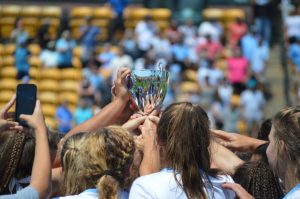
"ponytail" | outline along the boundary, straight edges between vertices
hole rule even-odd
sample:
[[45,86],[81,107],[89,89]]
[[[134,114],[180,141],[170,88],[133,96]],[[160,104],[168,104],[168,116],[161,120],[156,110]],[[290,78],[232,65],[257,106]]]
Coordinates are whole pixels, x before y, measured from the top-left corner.
[[97,188],[100,194],[99,195],[99,199],[117,199],[118,197],[119,183],[115,178],[110,175],[103,175],[99,180],[97,184]]

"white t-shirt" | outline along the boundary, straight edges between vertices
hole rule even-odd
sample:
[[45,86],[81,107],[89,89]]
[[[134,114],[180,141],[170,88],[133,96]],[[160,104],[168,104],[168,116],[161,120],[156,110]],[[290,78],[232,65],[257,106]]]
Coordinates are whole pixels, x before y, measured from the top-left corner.
[[258,90],[254,91],[248,90],[246,90],[241,93],[241,103],[244,108],[244,117],[250,122],[254,122],[252,121],[259,122],[262,120],[263,116],[263,109],[265,105],[265,100],[262,92]]
[[287,16],[285,20],[285,25],[287,29],[287,33],[288,37],[293,37],[291,36],[298,37],[300,36],[300,15],[296,15],[298,16]]
[[[174,177],[173,170],[169,169],[164,169],[160,171],[160,172],[140,177],[134,181],[129,194],[129,199],[138,199],[142,198],[147,199],[187,199],[186,195],[183,191],[177,184]],[[209,177],[211,181],[213,186],[213,190],[208,189],[208,198],[212,198],[217,199],[230,199],[235,197],[235,193],[230,190],[223,190],[221,187],[222,184],[226,182],[234,182],[230,176],[222,175],[217,178]]]
[[[98,199],[99,197],[99,191],[98,193],[97,189],[88,189],[77,195],[68,196],[56,197],[52,199]],[[123,191],[120,191],[118,197],[118,199],[128,199],[128,193]]]
[[205,77],[208,76],[209,80],[209,84],[215,87],[219,84],[220,80],[223,79],[224,75],[223,75],[222,71],[216,68],[210,68],[200,67],[197,74],[197,79],[200,84],[200,86],[203,85],[205,85]]

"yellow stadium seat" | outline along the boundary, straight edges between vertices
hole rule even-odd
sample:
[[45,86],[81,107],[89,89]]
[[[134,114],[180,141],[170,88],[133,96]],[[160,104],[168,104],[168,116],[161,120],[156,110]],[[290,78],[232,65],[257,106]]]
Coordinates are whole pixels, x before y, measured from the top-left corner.
[[45,117],[50,117],[54,118],[56,111],[56,106],[52,104],[42,104],[42,111]]
[[187,81],[191,81],[196,82],[197,80],[197,72],[193,70],[186,70],[185,72],[185,76],[187,80]]
[[109,7],[103,6],[105,7],[98,7],[93,10],[93,18],[104,19],[111,19],[113,16],[113,12],[110,7]]
[[75,93],[77,92],[77,88],[79,83],[79,81],[65,80],[66,81],[61,81],[60,84],[60,91],[63,92],[65,91],[70,92],[75,92]]
[[55,119],[51,117],[45,117],[45,122],[47,127],[51,129],[56,129],[57,127],[57,123]]
[[1,79],[0,82],[0,88],[1,92],[4,90],[15,91],[17,86],[18,82],[16,79],[12,78],[4,78],[6,79]]
[[42,63],[39,57],[37,56],[30,56],[29,59],[29,63],[31,67],[37,67],[37,68],[41,67]]
[[164,30],[168,28],[170,25],[169,21],[156,21],[156,23],[160,30]]
[[80,69],[68,68],[66,69],[62,69],[61,72],[61,76],[63,79],[64,80],[80,80],[82,77],[82,71]]
[[16,48],[16,44],[12,43],[8,44],[7,43],[4,47],[4,54],[7,55],[13,55],[14,51],[15,53]]
[[171,16],[171,11],[169,9],[165,8],[153,8],[155,9],[151,9],[151,14],[154,20],[169,20]]
[[66,101],[64,100],[68,101],[69,104],[75,106],[77,105],[79,97],[77,93],[73,92],[61,92],[60,95],[60,100],[62,101]]
[[7,55],[9,56],[5,56],[2,60],[3,67],[4,66],[10,66],[14,65],[15,61],[15,57],[11,55]]
[[37,44],[30,44],[28,47],[29,50],[32,55],[34,55],[39,56],[39,55],[41,51],[41,49],[39,45]]
[[135,20],[141,20],[145,18],[145,16],[150,15],[151,15],[151,13],[149,9],[145,8],[132,8],[128,7],[125,9],[124,16],[125,14],[125,19],[132,20],[132,19]]
[[82,68],[82,63],[80,58],[78,57],[73,57],[72,60],[72,64],[74,68]]
[[49,80],[42,80],[39,82],[39,86],[38,87],[39,91],[43,92],[47,91],[56,92],[59,90],[59,84],[57,80],[51,80],[47,79]]
[[0,23],[1,26],[13,26],[13,28],[16,21],[16,17],[12,17],[10,16],[8,17],[2,17]]
[[86,20],[84,19],[78,18],[80,19],[71,19],[69,24],[72,29],[78,27],[80,27],[86,24]]
[[182,93],[199,93],[199,87],[198,83],[194,82],[184,82],[180,84],[180,88]]
[[60,18],[62,13],[62,11],[61,7],[55,6],[46,6],[42,8],[41,16],[47,18]]
[[57,93],[55,92],[40,92],[39,95],[39,99],[40,99],[42,104],[50,104],[57,105],[59,101],[59,97]]
[[20,16],[21,15],[23,17],[40,17],[41,11],[42,11],[42,7],[38,6],[24,6],[21,10]]
[[17,17],[19,14],[21,10],[21,6],[17,5],[3,5],[2,8],[2,16],[12,16]]
[[94,15],[93,14],[93,9],[90,7],[84,7],[80,6],[82,7],[76,7],[71,10],[71,18],[84,18],[90,16]]
[[12,66],[7,66],[9,67],[3,67],[1,70],[1,77],[4,78],[16,78],[17,72],[16,68]]
[[42,18],[40,21],[40,25],[45,24],[47,21],[50,25],[50,27],[54,28],[55,26],[56,30],[60,25],[60,19],[58,18]]
[[30,74],[30,78],[35,79],[39,79],[40,77],[40,69],[38,68],[32,68],[31,66],[29,73]]
[[218,8],[206,8],[208,9],[204,9],[202,12],[203,17],[207,20],[208,19],[213,19],[211,18],[218,20],[218,21],[222,21],[224,18],[224,9]]
[[14,91],[9,91],[5,90],[7,91],[1,91],[0,100],[1,103],[7,103],[15,93]]
[[94,19],[93,21],[92,19],[92,24],[95,26],[102,28],[107,28],[109,25],[110,21],[106,19]]
[[75,46],[77,47],[73,48],[73,56],[76,57],[81,57],[82,53],[83,50],[81,46]]
[[51,68],[53,69],[45,69],[41,70],[40,77],[42,79],[51,79],[56,80],[60,79],[60,70],[56,68]]
[[227,8],[224,12],[224,17],[225,21],[229,22],[233,21],[237,18],[243,19],[243,21],[246,17],[245,11],[243,9],[237,8]]

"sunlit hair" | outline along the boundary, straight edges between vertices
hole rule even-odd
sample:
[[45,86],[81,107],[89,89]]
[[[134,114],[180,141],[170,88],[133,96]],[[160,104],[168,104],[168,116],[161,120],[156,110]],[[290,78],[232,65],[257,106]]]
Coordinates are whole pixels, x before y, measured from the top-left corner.
[[[186,194],[188,198],[207,198],[206,191],[207,189],[212,188],[211,182],[209,181],[208,174],[210,171],[210,154],[208,149],[210,142],[209,120],[205,111],[200,106],[185,102],[171,104],[163,113],[159,122],[157,130],[159,141],[163,145],[165,145],[166,153],[166,161],[170,167],[174,169],[174,176],[177,183],[183,190]],[[176,174],[180,174],[180,178],[179,180]]]
[[[278,155],[276,167],[277,173],[279,165],[284,162],[280,162],[284,157],[285,164],[294,168],[294,172],[293,174],[299,182],[300,178],[300,105],[295,107],[291,107],[284,109],[275,115],[272,121],[273,126],[275,131],[274,132],[275,147],[277,148],[277,153]],[[279,150],[279,143],[281,139],[284,143],[284,155],[280,155]]]
[[249,162],[244,164],[243,164],[237,168],[235,173],[233,177],[234,181],[239,184],[256,199],[279,199],[283,198],[284,195],[277,176],[274,175],[269,166],[268,163],[264,162],[254,163]]
[[[129,134],[127,131],[120,127],[112,126],[95,131],[97,132],[88,133],[81,144],[79,151],[74,158],[73,164],[77,164],[73,167],[72,171],[77,175],[76,180],[79,183],[68,183],[68,186],[77,186],[75,187],[67,187],[67,190],[73,190],[75,191],[65,193],[68,195],[78,194],[86,189],[97,188],[100,193],[98,198],[105,199],[116,199],[118,196],[118,191],[124,187],[125,180],[129,173],[129,168],[133,159],[133,154],[135,150],[133,138]],[[68,165],[63,165],[65,169]],[[73,180],[70,177],[69,180]]]
[[81,161],[78,159],[80,148],[85,138],[86,133],[78,133],[68,138],[65,142],[62,149],[61,154],[61,164],[63,168],[64,178],[63,191],[65,195],[73,195],[79,193],[78,184],[81,184],[80,183],[78,175],[78,165],[77,161]]

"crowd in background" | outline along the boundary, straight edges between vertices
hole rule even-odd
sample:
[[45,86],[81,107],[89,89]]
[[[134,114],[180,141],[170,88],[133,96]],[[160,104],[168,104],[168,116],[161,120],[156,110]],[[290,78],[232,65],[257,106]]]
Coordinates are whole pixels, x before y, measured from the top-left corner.
[[[86,16],[86,24],[80,28],[79,40],[75,41],[68,29],[64,30],[58,39],[50,39],[47,22],[37,31],[37,41],[42,49],[40,58],[45,68],[57,67],[62,68],[72,67],[73,50],[77,45],[82,47],[81,59],[84,77],[78,88],[78,93],[81,97],[77,108],[73,114],[66,108],[67,102],[63,102],[56,115],[59,120],[63,120],[68,130],[73,124],[78,124],[89,118],[111,100],[111,93],[110,89],[119,67],[126,67],[132,69],[155,69],[158,60],[163,58],[166,62],[166,68],[170,73],[170,83],[166,98],[164,102],[165,106],[173,102],[185,100],[200,104],[209,114],[213,127],[238,132],[249,130],[255,130],[264,117],[264,108],[267,102],[272,96],[265,73],[268,66],[269,56],[269,49],[271,38],[271,23],[267,3],[256,2],[254,9],[254,16],[253,23],[248,23],[243,18],[238,18],[230,24],[225,26],[214,18],[207,19],[198,25],[194,24],[190,18],[180,23],[175,20],[170,20],[170,27],[161,31],[151,16],[147,16],[132,29],[125,29],[121,16],[126,5],[114,7],[117,17],[112,24],[110,35],[106,43],[99,43],[96,38],[101,33],[101,29],[92,25],[90,17]],[[16,22],[16,28],[11,34],[11,38],[18,46],[15,52],[16,65],[18,72],[17,79],[29,76],[29,66],[28,62],[29,52],[27,47],[29,36],[22,27],[22,18]],[[291,40],[296,41],[298,32],[297,20],[299,16],[296,10],[293,15],[286,19],[287,35]],[[298,60],[299,46],[298,42],[293,42],[289,49],[289,55],[293,64],[299,65]],[[198,84],[187,85],[187,89],[181,84],[192,79]],[[124,31],[120,39],[115,34],[116,27]],[[96,49],[98,45],[103,46],[103,50],[97,54]],[[300,78],[294,77],[296,82]]]

